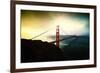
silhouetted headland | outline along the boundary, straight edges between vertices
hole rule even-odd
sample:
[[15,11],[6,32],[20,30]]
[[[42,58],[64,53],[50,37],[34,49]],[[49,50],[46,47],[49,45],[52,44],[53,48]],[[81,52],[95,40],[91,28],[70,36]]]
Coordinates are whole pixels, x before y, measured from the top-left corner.
[[38,62],[53,61],[62,61],[67,60],[65,61],[72,60],[86,60],[90,58],[90,52],[88,51],[90,51],[89,47],[90,49],[89,44],[89,36],[73,36],[73,38],[69,39],[65,39],[62,41],[60,41],[61,45],[60,43],[60,48],[56,47],[57,46],[53,43],[48,42],[44,42],[40,40],[35,40],[21,39],[21,62],[26,62],[24,63],[29,62]]
[[54,44],[46,42],[44,42],[40,40],[33,40],[21,39],[21,62],[36,62],[51,61],[58,61],[63,60],[64,57],[63,54],[62,50],[54,45]]

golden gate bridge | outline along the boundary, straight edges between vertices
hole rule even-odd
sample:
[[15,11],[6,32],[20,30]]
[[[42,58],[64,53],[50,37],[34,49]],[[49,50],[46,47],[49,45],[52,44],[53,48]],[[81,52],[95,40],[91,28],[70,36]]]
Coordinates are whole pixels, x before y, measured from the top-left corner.
[[[60,39],[60,31],[59,27],[61,26],[57,25],[56,28],[56,33],[55,37],[56,35],[56,40],[54,41],[49,42],[52,43],[56,43],[56,46],[59,47],[60,47],[60,41],[66,40],[74,38],[71,42],[70,40],[70,43],[74,41],[76,39],[77,39],[78,36],[74,35],[66,36],[66,38],[64,38]],[[45,31],[39,34],[32,38],[30,39],[33,40],[38,37],[50,31],[51,30],[46,30],[48,31]],[[62,30],[62,29],[61,28],[61,30]]]

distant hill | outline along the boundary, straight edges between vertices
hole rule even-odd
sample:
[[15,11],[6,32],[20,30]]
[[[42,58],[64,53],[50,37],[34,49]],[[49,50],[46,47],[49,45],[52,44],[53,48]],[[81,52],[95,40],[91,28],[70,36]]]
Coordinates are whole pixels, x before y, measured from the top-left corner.
[[21,39],[21,62],[35,62],[50,61],[58,61],[63,60],[63,57],[64,59],[63,53],[61,49],[57,47],[53,44],[46,42],[44,42],[40,40],[33,40]]

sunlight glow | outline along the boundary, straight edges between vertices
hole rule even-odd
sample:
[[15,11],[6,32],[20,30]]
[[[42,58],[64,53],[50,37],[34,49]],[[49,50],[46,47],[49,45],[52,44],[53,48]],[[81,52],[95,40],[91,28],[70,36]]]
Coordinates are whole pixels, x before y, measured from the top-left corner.
[[[21,18],[21,38],[27,39],[31,39],[36,36],[40,35],[42,33],[44,33],[44,34],[38,37],[34,38],[34,40],[50,41],[54,40],[55,39],[51,39],[50,36],[56,36],[56,26],[59,25],[60,33],[60,35],[83,35],[86,34],[87,31],[86,30],[87,21],[85,20],[79,19],[79,15],[78,17],[77,14],[71,13],[73,14],[69,13],[63,13],[57,12],[59,13],[53,12],[40,12],[36,11],[38,12],[32,11],[34,12],[30,11],[23,12],[25,11],[23,11]],[[64,33],[67,33],[65,34],[63,34],[63,32],[64,31],[65,31]],[[43,32],[47,31],[46,33]],[[64,30],[62,31],[62,28]]]

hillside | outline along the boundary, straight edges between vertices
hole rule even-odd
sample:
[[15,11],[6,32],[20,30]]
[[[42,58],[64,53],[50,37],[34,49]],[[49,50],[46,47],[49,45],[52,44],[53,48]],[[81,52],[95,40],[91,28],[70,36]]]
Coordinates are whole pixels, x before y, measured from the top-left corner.
[[60,48],[57,47],[53,44],[46,42],[44,42],[40,40],[33,40],[21,39],[21,62],[34,62],[49,61],[59,61],[63,59],[63,53],[60,49]]

